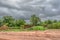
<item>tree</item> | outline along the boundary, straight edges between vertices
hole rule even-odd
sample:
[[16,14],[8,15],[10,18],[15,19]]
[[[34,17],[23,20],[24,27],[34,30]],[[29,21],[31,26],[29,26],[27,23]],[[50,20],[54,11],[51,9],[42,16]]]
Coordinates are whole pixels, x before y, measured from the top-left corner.
[[3,21],[4,20],[0,19],[0,27],[3,26]]
[[15,19],[11,16],[4,16],[3,18],[3,22],[7,23],[14,20]]
[[25,24],[25,21],[23,19],[19,19],[15,20],[12,16],[5,16],[4,15],[3,20],[4,25],[6,25],[10,27],[15,27],[19,26],[20,28],[20,26]]
[[51,20],[47,20],[46,19],[45,24],[52,24],[52,21]]
[[19,26],[20,28],[20,26],[25,24],[25,21],[22,19],[18,19],[20,20],[16,20],[15,24],[16,22],[16,26]]
[[4,15],[3,20],[4,25],[8,25],[9,26],[14,22],[14,18],[11,16],[5,16]]
[[42,21],[39,19],[40,18],[35,15],[32,15],[30,19],[30,20],[33,26],[34,24],[35,26],[40,22]]
[[57,20],[52,21],[55,23],[57,23]]

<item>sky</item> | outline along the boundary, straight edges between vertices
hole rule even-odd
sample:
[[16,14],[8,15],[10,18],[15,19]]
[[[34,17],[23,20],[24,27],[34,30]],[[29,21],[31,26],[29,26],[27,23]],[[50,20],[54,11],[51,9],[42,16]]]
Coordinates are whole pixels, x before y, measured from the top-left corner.
[[28,19],[32,16],[31,15],[35,14],[40,18],[43,20],[49,19],[54,20],[60,20],[60,0],[0,0],[0,17],[5,16],[7,15],[12,16],[15,18],[22,18],[28,20],[30,20]]

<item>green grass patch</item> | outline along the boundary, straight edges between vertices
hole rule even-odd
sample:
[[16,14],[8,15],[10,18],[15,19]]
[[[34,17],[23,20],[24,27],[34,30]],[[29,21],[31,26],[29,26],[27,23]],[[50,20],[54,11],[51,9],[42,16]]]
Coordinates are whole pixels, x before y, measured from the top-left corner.
[[42,30],[40,31],[45,30],[48,29],[43,27],[44,26],[35,26],[27,29],[28,30],[32,30],[36,31],[37,30]]

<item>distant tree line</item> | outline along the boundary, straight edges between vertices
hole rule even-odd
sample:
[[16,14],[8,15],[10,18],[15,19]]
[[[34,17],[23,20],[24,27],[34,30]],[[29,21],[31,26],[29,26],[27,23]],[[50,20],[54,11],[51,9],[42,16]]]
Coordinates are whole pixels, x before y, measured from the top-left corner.
[[[55,20],[51,20],[41,21],[40,17],[35,16],[37,15],[32,15],[30,18],[30,25],[37,26],[41,26],[46,27],[50,29],[51,28],[56,28],[56,29],[60,28],[60,21]],[[15,19],[11,16],[3,16],[0,20],[0,27],[4,25],[8,26],[9,27],[21,27],[22,25],[26,25],[26,21],[23,19]],[[27,25],[28,25],[28,24],[27,23]]]

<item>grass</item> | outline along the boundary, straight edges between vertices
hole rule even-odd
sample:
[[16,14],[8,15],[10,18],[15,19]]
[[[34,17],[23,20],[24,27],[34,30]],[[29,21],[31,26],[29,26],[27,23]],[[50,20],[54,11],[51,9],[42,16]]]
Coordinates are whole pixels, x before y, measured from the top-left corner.
[[34,30],[34,31],[38,30],[42,31],[48,29],[43,27],[44,26],[35,26],[27,29],[28,30]]
[[12,31],[17,32],[22,30],[18,27],[10,27],[6,29],[3,29],[5,28],[0,29],[0,32],[10,32]]
[[27,31],[36,31],[36,30],[40,31],[38,30],[43,31],[47,29],[48,28],[44,28],[43,26],[35,26],[30,28],[24,29],[18,29],[20,28],[12,29],[4,30],[0,30],[0,32],[16,32]]

